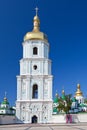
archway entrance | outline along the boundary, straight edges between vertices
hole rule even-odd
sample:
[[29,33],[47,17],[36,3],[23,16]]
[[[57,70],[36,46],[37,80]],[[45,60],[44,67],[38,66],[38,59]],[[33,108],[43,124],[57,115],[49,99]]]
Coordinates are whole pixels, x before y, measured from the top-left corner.
[[37,115],[36,117],[35,114],[32,118],[32,123],[37,123],[38,121]]

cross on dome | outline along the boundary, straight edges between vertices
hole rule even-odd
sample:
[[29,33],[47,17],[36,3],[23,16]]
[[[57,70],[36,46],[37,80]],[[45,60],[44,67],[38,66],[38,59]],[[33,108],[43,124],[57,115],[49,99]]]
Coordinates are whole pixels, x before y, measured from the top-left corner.
[[62,87],[62,90],[64,90],[64,84]]
[[36,12],[36,17],[38,14],[38,9],[39,11],[38,7],[35,8]]
[[5,90],[5,98],[7,94],[7,93]]

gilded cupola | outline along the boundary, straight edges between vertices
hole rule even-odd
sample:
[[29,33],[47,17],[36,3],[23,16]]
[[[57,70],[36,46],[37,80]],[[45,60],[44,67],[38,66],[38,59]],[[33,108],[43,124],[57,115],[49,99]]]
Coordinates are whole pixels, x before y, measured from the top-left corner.
[[64,96],[65,94],[65,92],[63,88],[62,93]]
[[82,93],[80,89],[80,84],[77,84],[77,90],[75,94],[75,96],[82,96]]
[[58,97],[58,93],[56,91],[55,97]]
[[56,92],[54,102],[54,103],[58,103],[59,99],[58,98],[58,94],[56,90]]
[[33,30],[31,32],[27,32],[25,36],[24,37],[24,41],[31,40],[43,40],[47,42],[48,42],[47,35],[42,32],[40,32],[40,20],[38,16],[38,8],[36,8],[36,14],[33,19]]
[[65,92],[63,88],[62,92],[62,96],[61,96],[63,100],[66,100]]

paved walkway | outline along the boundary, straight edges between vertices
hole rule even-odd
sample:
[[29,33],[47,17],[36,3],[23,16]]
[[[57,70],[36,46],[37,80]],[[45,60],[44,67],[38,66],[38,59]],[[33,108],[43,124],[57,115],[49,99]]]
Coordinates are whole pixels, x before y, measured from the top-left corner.
[[21,124],[16,125],[18,124],[14,125],[0,125],[0,130],[87,130],[87,123],[80,123],[76,124],[48,124],[50,125],[46,124],[22,124],[20,125]]

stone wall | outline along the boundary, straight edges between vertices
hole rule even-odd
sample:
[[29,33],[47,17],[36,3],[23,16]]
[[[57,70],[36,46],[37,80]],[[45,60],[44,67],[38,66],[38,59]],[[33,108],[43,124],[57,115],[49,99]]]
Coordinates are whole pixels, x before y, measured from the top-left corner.
[[0,115],[0,124],[15,124],[16,122],[16,117],[12,115]]
[[[72,123],[86,122],[87,122],[87,114],[71,114],[72,119]],[[58,115],[54,115],[53,114],[52,119],[51,123],[66,123],[66,115],[65,114],[62,114]]]
[[66,121],[65,114],[62,114],[58,115],[54,115],[53,114],[52,119],[51,123],[66,123]]
[[[7,115],[0,115],[0,124],[13,124],[18,123],[16,117],[15,116]],[[72,123],[86,122],[87,122],[87,114],[71,114],[72,118]],[[66,123],[66,115],[65,114],[61,114],[59,115],[53,115],[52,118],[51,122],[48,123]],[[21,123],[22,123],[22,122],[21,121]]]
[[87,114],[72,114],[72,122],[87,122]]

